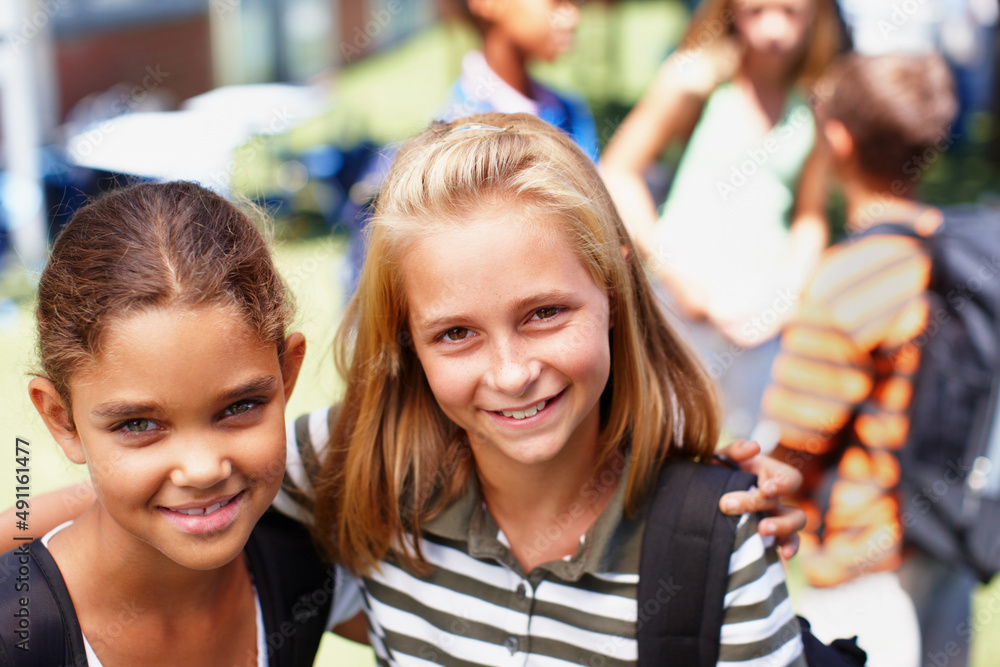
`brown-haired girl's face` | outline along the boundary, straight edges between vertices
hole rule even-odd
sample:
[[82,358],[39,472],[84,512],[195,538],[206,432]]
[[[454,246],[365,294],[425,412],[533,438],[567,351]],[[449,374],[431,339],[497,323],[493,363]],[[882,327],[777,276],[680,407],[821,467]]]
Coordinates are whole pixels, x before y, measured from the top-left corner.
[[482,211],[458,227],[445,228],[416,243],[403,261],[402,274],[415,349],[433,394],[444,413],[467,434],[479,465],[518,466],[557,463],[571,457],[593,455],[600,425],[599,402],[610,375],[610,305],[607,290],[597,285],[563,233],[564,221],[555,216],[534,214],[507,206]]
[[734,0],[734,23],[736,30],[745,46],[754,56],[765,59],[776,67],[783,69],[793,63],[803,51],[815,11],[812,0]]
[[[150,309],[110,322],[102,339],[101,355],[70,377],[76,452],[85,458],[102,511],[107,513],[116,548],[136,548],[156,558],[149,546],[180,565],[195,569],[215,569],[238,556],[255,524],[279,490],[284,468],[285,444],[284,408],[298,369],[294,361],[283,370],[274,344],[262,342],[245,320],[231,308],[212,306],[193,310],[174,307]],[[304,344],[298,334],[288,340],[293,347]]]

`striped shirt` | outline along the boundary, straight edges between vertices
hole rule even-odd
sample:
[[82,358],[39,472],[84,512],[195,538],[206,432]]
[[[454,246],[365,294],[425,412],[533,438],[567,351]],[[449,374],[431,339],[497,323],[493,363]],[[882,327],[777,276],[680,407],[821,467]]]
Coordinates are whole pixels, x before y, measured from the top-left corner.
[[[373,648],[380,665],[539,666],[598,665],[608,667],[634,666],[637,659],[636,623],[640,618],[636,597],[644,511],[631,519],[624,517],[625,485],[621,484],[607,507],[585,536],[575,557],[546,563],[526,573],[512,554],[505,537],[483,503],[474,477],[462,496],[426,525],[419,542],[426,559],[434,567],[430,575],[420,576],[408,571],[392,556],[360,580]],[[745,515],[740,519],[730,565],[718,664],[727,666],[804,665],[801,639],[788,596],[783,568],[772,545],[759,536],[755,515]],[[322,456],[322,444],[329,440],[327,409],[301,417],[290,427],[288,473],[276,506],[298,517],[308,518],[309,470]]]
[[[806,473],[801,500],[808,517],[800,559],[809,582],[815,586],[834,586],[863,573],[897,569],[900,563],[902,535],[897,494],[899,468],[895,452],[904,444],[909,426],[907,411],[912,391],[912,378],[919,363],[919,337],[929,316],[925,291],[930,277],[930,260],[917,240],[900,236],[876,235],[842,243],[829,249],[804,297],[797,320],[786,329],[772,371],[772,381],[763,398],[764,417],[780,425],[782,446],[798,451]],[[821,464],[815,455],[834,457]],[[812,464],[826,467],[809,473]]]

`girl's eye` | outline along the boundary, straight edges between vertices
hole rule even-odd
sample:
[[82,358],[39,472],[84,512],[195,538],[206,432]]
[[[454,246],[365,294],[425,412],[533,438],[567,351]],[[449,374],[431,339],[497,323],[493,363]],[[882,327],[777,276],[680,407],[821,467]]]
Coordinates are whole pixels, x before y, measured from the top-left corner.
[[558,307],[544,307],[535,311],[532,319],[544,320],[552,318],[559,313],[562,309]]
[[160,427],[155,421],[145,418],[135,418],[116,423],[110,427],[110,432],[115,433],[119,433],[126,437],[137,437],[150,434],[160,429]]
[[469,330],[463,327],[456,327],[445,331],[442,335],[442,339],[450,341],[457,342],[466,339],[470,334]]
[[143,433],[152,429],[154,425],[152,421],[148,419],[133,419],[123,423],[120,428],[123,428],[132,433]]
[[224,411],[224,416],[233,416],[243,414],[251,410],[261,403],[255,400],[247,399],[233,404]]

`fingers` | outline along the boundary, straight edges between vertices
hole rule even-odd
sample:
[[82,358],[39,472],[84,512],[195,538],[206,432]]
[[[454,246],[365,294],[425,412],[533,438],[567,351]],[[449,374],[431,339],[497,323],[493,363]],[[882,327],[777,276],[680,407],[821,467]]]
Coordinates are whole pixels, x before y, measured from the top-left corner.
[[791,538],[806,525],[806,513],[797,507],[780,505],[770,512],[769,516],[761,520],[759,526],[759,532],[763,535],[774,535],[780,544],[784,543],[787,538]]
[[773,536],[777,542],[779,554],[784,559],[790,558],[798,552],[799,542],[797,532],[806,526],[806,513],[798,507],[782,505],[778,498],[768,496],[758,490],[740,492],[732,492],[725,495],[720,499],[720,508],[725,514],[736,515],[752,512],[765,512],[769,515],[759,522],[758,531],[763,536]]
[[741,468],[746,471],[757,475],[759,487],[764,494],[770,497],[794,494],[800,487],[803,481],[801,472],[795,467],[766,455],[761,455],[741,463]]
[[720,508],[723,513],[731,515],[754,512],[763,512],[769,515],[758,524],[761,535],[776,537],[781,556],[787,558],[797,553],[799,542],[796,533],[806,525],[806,515],[800,508],[781,505],[780,498],[794,493],[802,485],[802,475],[796,468],[767,456],[759,456],[760,446],[754,441],[735,441],[718,452],[737,462],[743,470],[758,475],[758,488],[747,491],[730,492],[720,499]]
[[743,471],[757,475],[759,487],[766,496],[773,497],[791,494],[798,490],[802,483],[802,475],[798,469],[788,464],[769,456],[760,454],[760,446],[756,441],[738,440],[717,451],[717,454],[727,457],[739,465]]
[[755,441],[734,441],[718,452],[738,463],[743,470],[757,475],[759,487],[748,491],[729,492],[720,499],[720,508],[723,513],[733,515],[754,512],[763,512],[769,515],[759,522],[759,533],[764,536],[774,536],[777,543],[779,555],[786,559],[795,555],[799,547],[798,531],[805,527],[806,515],[800,508],[781,505],[780,498],[794,493],[802,485],[802,475],[796,468],[767,456],[759,455],[760,447]]
[[723,513],[730,515],[740,515],[745,513],[764,512],[770,512],[779,506],[779,498],[762,493],[758,488],[748,491],[735,491],[723,495],[720,500],[720,508]]
[[719,449],[717,453],[721,454],[740,464],[751,459],[755,456],[760,453],[760,447],[755,441],[737,440],[732,442],[724,448]]
[[783,542],[779,542],[778,547],[778,552],[780,557],[785,560],[792,558],[798,551],[800,544],[799,536],[797,534],[793,534]]
[[802,484],[802,473],[788,465],[781,463],[782,470],[776,470],[765,476],[760,474],[760,486],[761,492],[769,498],[777,498],[781,496],[788,496],[794,494]]

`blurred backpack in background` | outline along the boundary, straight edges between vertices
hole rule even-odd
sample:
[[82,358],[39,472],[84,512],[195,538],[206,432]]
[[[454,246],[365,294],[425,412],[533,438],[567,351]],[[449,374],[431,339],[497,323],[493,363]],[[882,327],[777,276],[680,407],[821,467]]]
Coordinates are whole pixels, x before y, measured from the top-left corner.
[[923,334],[915,341],[921,348],[920,364],[913,385],[907,441],[900,451],[902,517],[906,538],[943,562],[960,562],[970,567],[985,584],[1000,568],[1000,350],[1000,210],[982,206],[965,206],[942,209],[943,222],[930,236],[923,236],[907,225],[887,223],[875,224],[860,235],[896,234],[918,239],[924,244],[932,262],[928,321]]

